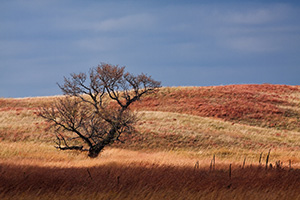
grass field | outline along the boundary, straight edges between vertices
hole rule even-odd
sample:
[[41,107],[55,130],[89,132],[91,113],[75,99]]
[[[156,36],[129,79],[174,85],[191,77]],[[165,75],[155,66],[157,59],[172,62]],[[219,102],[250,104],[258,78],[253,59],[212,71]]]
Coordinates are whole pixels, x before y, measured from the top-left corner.
[[[38,107],[53,103],[57,97],[41,97],[14,99],[0,98],[0,199],[300,199],[300,86],[264,85],[239,85],[204,87],[185,87],[163,88],[156,94],[149,95],[131,107],[140,118],[136,125],[137,133],[127,138],[125,143],[116,143],[105,149],[97,159],[89,159],[85,153],[61,151],[54,148],[54,134],[48,129],[49,125],[36,115]],[[265,167],[269,150],[268,168]]]

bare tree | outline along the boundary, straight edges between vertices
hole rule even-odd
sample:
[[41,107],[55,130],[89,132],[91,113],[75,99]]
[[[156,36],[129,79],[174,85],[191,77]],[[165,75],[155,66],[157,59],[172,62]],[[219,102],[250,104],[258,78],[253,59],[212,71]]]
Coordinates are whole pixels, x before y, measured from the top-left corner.
[[103,63],[97,67],[90,69],[88,76],[86,73],[72,74],[70,78],[64,77],[64,85],[58,84],[64,94],[64,98],[59,98],[55,104],[50,107],[44,107],[40,109],[40,116],[52,123],[55,130],[57,141],[57,148],[63,150],[73,150],[88,151],[88,156],[92,158],[97,157],[104,147],[117,141],[120,141],[121,134],[131,134],[134,130],[134,124],[136,121],[136,116],[130,111],[129,106],[134,102],[140,100],[143,95],[154,92],[160,87],[160,82],[154,80],[149,76],[143,74],[136,76],[124,71],[125,67],[121,67]]

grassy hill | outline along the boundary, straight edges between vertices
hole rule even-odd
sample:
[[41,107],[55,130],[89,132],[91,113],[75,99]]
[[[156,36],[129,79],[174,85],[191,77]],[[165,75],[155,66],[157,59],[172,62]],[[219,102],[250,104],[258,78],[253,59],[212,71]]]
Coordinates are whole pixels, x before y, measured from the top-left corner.
[[[282,193],[291,200],[294,196],[300,198],[300,171],[300,86],[291,86],[262,84],[264,85],[239,85],[200,87],[173,87],[161,88],[158,93],[146,96],[142,101],[134,104],[131,108],[139,115],[140,119],[136,126],[137,132],[131,137],[127,138],[125,143],[116,143],[106,149],[98,159],[90,160],[84,153],[59,151],[54,148],[54,134],[48,129],[49,125],[36,115],[38,107],[53,103],[57,97],[43,97],[12,99],[0,98],[0,179],[8,181],[0,183],[0,192],[3,198],[19,197],[31,199],[38,193],[44,198],[66,198],[64,191],[70,188],[77,192],[69,194],[70,199],[75,198],[111,198],[122,199],[145,196],[146,200],[159,198],[172,199],[177,197],[176,192],[179,188],[183,190],[182,199],[205,198],[222,199],[222,195],[232,199],[242,196],[256,199],[277,197]],[[266,172],[260,167],[265,164],[268,151],[272,150],[268,161],[274,165],[280,160],[282,171],[270,171]],[[80,170],[76,173],[82,174],[73,187],[67,182],[74,178],[73,170]],[[213,156],[216,160],[216,168],[213,175],[209,175]],[[103,189],[97,192],[84,192],[88,187],[93,188],[97,186]],[[234,178],[228,180],[228,164],[232,164],[232,173]],[[56,178],[49,179],[41,174],[51,173]],[[171,174],[182,174],[182,180],[177,180]],[[29,188],[24,184],[24,180],[32,181]],[[141,177],[130,181],[136,172]],[[253,188],[246,185],[253,182]],[[195,168],[200,171],[195,176]],[[280,180],[282,184],[272,183]],[[104,183],[99,183],[106,176]],[[57,174],[52,169],[58,169]],[[17,190],[10,189],[18,186]],[[42,185],[39,190],[38,185]]]

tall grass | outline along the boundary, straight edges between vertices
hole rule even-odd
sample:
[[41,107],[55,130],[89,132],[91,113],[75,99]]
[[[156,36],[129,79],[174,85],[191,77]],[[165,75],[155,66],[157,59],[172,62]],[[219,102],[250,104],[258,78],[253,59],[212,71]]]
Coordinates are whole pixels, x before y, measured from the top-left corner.
[[[126,142],[122,144],[117,143],[108,148],[96,159],[88,159],[85,153],[60,151],[54,148],[53,135],[48,124],[36,115],[37,107],[52,104],[57,97],[28,98],[18,99],[0,99],[0,199],[165,199],[300,199],[300,148],[299,144],[300,116],[300,86],[267,85],[241,85],[209,87],[162,88],[157,95],[148,95],[144,102],[137,103],[132,108],[140,116],[135,137],[123,138]],[[264,167],[264,160],[274,168]]]
[[300,197],[300,171],[296,169],[289,171],[283,169],[279,170],[270,170],[266,171],[259,167],[247,167],[243,169],[236,166],[232,166],[231,178],[228,177],[228,168],[224,165],[217,165],[215,170],[210,172],[207,168],[201,167],[195,170],[193,167],[168,165],[157,165],[153,163],[126,163],[122,164],[111,162],[99,166],[85,167],[43,167],[23,165],[17,166],[10,164],[1,164],[0,175],[1,180],[0,187],[2,198],[16,198],[20,199],[29,198],[43,199],[48,198],[59,199],[63,198],[72,199],[92,199],[96,198],[103,199],[107,198],[118,199],[201,199],[209,198],[222,199],[232,198],[233,199],[245,199],[245,197],[252,199],[296,199]]
[[[196,115],[206,117],[213,117],[230,121],[237,123],[241,123],[251,125],[272,128],[276,128],[284,130],[300,130],[299,118],[300,116],[299,104],[300,98],[300,86],[294,86],[272,85],[265,84],[263,85],[239,85],[204,87],[166,88],[161,89],[159,93],[155,95],[149,96],[142,102],[135,104],[135,109],[141,110],[145,110],[175,112]],[[293,121],[297,123],[288,123]]]

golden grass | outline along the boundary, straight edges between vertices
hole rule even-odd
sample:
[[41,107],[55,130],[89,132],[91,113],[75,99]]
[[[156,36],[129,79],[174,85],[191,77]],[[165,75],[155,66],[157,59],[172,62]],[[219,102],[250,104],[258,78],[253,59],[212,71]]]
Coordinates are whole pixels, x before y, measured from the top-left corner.
[[141,117],[141,121],[139,123],[139,129],[143,130],[147,129],[162,134],[179,134],[188,136],[199,135],[208,135],[218,137],[222,140],[239,143],[241,139],[250,139],[252,142],[259,143],[259,142],[267,144],[271,142],[274,142],[276,146],[283,145],[287,143],[291,143],[289,147],[291,148],[295,148],[299,146],[298,142],[300,135],[300,133],[295,131],[279,130],[275,128],[265,128],[246,125],[220,120],[184,114],[174,113],[169,112],[149,111],[143,111],[139,113]]
[[[281,131],[274,128],[265,128],[239,124],[215,119],[176,113],[164,112],[145,111],[139,113],[141,119],[138,124],[137,128],[140,133],[141,140],[128,141],[123,145],[117,145],[126,148],[140,146],[145,148],[143,149],[161,150],[165,151],[172,150],[187,156],[200,157],[208,158],[215,154],[223,161],[228,160],[234,162],[240,161],[247,157],[247,162],[257,162],[259,158],[260,153],[263,153],[263,159],[271,148],[273,161],[278,160],[285,162],[289,160],[296,164],[300,163],[299,142],[300,133],[293,131]],[[143,138],[146,134],[148,136]]]
[[0,130],[1,134],[0,136],[0,140],[21,141],[27,140],[28,141],[43,141],[41,142],[49,141],[53,135],[46,129],[49,125],[41,118],[40,118],[35,114],[33,114],[37,111],[33,110],[23,109],[20,108],[16,110],[0,111],[0,125],[1,123]]
[[0,153],[0,162],[5,163],[14,163],[20,165],[45,166],[66,167],[73,167],[94,166],[101,165],[113,162],[121,164],[128,163],[140,163],[144,162],[162,165],[172,164],[173,165],[186,165],[193,166],[195,159],[172,151],[166,152],[149,152],[135,151],[123,149],[112,148],[108,148],[104,150],[98,159],[91,159],[86,156],[86,154],[73,151],[59,151],[54,148],[51,145],[42,143],[43,144],[39,144],[30,142],[1,142],[0,147],[2,150]]
[[[255,161],[254,164],[247,160],[244,170],[242,168],[242,161],[223,160],[216,156],[216,164],[215,171],[210,170],[210,158],[201,155],[188,152],[168,151],[163,152],[135,151],[123,149],[107,148],[98,159],[90,159],[86,155],[73,152],[58,151],[48,144],[39,144],[31,142],[1,142],[0,147],[2,151],[0,155],[0,199],[7,199],[134,199],[250,199],[284,199],[296,199],[300,197],[300,182],[296,182],[300,179],[299,165],[292,164],[293,169],[289,172],[289,167],[286,163],[283,169],[265,170],[264,164],[260,168]],[[232,162],[232,176],[229,180],[228,167]],[[199,167],[195,168],[195,163],[199,160]]]
[[244,169],[236,164],[232,165],[231,177],[229,177],[229,169],[227,164],[217,162],[215,170],[209,170],[208,166],[200,164],[199,168],[195,168],[192,165],[184,163],[174,163],[160,164],[154,159],[148,157],[155,156],[161,157],[161,155],[144,155],[136,152],[130,153],[134,158],[124,154],[123,150],[115,150],[111,149],[109,158],[104,157],[92,160],[84,159],[85,163],[76,158],[72,157],[65,158],[66,160],[50,164],[45,161],[26,161],[21,159],[19,162],[5,161],[0,161],[0,199],[95,199],[212,199],[296,199],[300,197],[300,173],[299,169],[272,169],[266,170],[262,167],[246,165]]
[[[160,108],[150,97],[145,104],[140,104],[133,108],[141,118],[136,127],[139,133],[134,137],[126,138],[125,144],[115,144],[105,149],[97,159],[89,159],[85,153],[66,151],[60,151],[54,148],[53,133],[47,129],[49,125],[36,115],[37,107],[52,104],[57,97],[26,98],[18,99],[0,99],[0,199],[157,199],[300,199],[300,133],[297,129],[299,121],[296,115],[267,119],[273,122],[279,119],[287,119],[284,126],[264,126],[264,119],[259,123],[255,123],[251,126],[243,121],[207,117],[195,114],[184,107],[189,101],[179,98],[177,103],[171,104]],[[236,90],[243,91],[238,95],[252,95],[257,88],[262,100],[269,101],[280,109],[287,110],[293,110],[292,114],[299,113],[299,104],[300,96],[299,87],[285,86],[255,85],[246,86],[210,87],[198,88],[194,87],[162,88],[157,98],[165,102],[184,93],[187,99],[193,99],[192,103],[208,99],[212,102],[220,102],[224,99],[231,98],[231,92]],[[283,169],[274,169],[265,170],[266,155],[271,148],[270,162],[274,166],[276,161],[280,160],[283,164]],[[216,169],[212,172],[211,161],[214,155],[216,159]],[[232,163],[232,177],[229,179],[229,167]],[[257,165],[262,152],[262,165]],[[201,99],[198,94],[207,94]],[[245,158],[245,168],[241,167]],[[290,169],[289,161],[291,161],[292,169]]]

